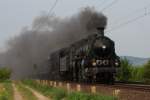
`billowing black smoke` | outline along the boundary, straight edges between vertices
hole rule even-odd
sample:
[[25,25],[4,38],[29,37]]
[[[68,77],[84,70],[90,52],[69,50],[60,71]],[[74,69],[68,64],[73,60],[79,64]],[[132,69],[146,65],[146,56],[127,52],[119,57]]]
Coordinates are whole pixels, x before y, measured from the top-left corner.
[[84,9],[82,9],[78,14],[71,16],[73,17],[61,19],[61,18],[55,16],[51,16],[43,15],[37,17],[33,22],[32,29],[25,28],[22,30],[20,35],[13,38],[8,41],[8,49],[3,58],[5,58],[5,62],[4,64],[11,67],[13,71],[13,77],[18,78],[26,77],[38,73],[44,73],[49,70],[48,69],[47,64],[48,55],[52,52],[60,48],[67,46],[75,41],[79,40],[89,35],[94,34],[94,31],[95,33],[97,27],[106,27],[107,22],[107,18],[101,13],[96,12],[94,9],[88,7]]

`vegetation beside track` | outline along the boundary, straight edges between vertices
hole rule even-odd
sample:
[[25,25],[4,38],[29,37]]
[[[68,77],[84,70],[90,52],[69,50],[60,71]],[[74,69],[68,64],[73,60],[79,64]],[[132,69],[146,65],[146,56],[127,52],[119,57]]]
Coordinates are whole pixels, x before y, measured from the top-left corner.
[[9,79],[11,75],[11,70],[5,67],[1,67],[0,70],[0,100],[13,100],[13,90],[11,82]]
[[1,67],[3,68],[0,68],[0,82],[1,82],[5,81],[9,79],[11,75],[11,70],[5,67]]
[[106,96],[98,94],[90,94],[79,92],[73,92],[71,93],[67,96],[65,100],[117,100],[117,98],[109,96]]
[[79,92],[72,92],[68,93],[68,92],[62,89],[50,87],[45,85],[40,84],[32,80],[23,80],[22,83],[23,83],[40,92],[46,96],[55,100],[117,100],[117,98],[110,96],[106,96],[98,94],[91,94]]
[[20,82],[15,82],[15,84],[17,88],[25,100],[37,100],[36,96],[28,89]]
[[121,67],[119,69],[117,77],[117,81],[125,82],[128,83],[128,82],[130,83],[134,82],[137,83],[135,82],[139,83],[150,84],[150,62],[149,60],[146,64],[139,66],[135,66],[131,64],[133,63],[131,63],[126,59],[121,59]]
[[0,100],[13,100],[13,90],[12,86],[11,81],[2,81],[4,82],[0,82]]
[[65,97],[66,97],[67,94],[65,93],[67,92],[61,89],[48,87],[49,86],[38,84],[37,82],[30,80],[23,80],[22,83],[24,83],[24,84],[29,86],[34,89],[40,92],[44,95],[50,98],[53,98],[55,100],[60,100]]

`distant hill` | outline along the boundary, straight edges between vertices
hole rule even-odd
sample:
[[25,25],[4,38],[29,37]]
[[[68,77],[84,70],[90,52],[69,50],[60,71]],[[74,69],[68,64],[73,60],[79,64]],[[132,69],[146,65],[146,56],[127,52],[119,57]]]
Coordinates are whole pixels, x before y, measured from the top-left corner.
[[131,64],[139,66],[144,64],[147,63],[148,60],[150,60],[150,58],[143,58],[139,57],[127,56],[121,56],[121,58],[126,58],[128,61],[129,59],[129,61]]

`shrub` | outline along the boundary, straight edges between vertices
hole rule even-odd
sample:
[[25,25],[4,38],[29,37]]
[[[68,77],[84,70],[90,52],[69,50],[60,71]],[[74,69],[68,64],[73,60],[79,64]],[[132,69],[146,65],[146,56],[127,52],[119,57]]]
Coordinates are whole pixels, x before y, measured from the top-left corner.
[[130,81],[143,82],[143,78],[144,68],[143,66],[133,66],[131,70],[131,76]]
[[0,81],[3,81],[9,79],[11,74],[11,70],[7,68],[0,68]]
[[117,79],[121,81],[129,81],[129,80],[131,77],[131,71],[132,63],[131,65],[127,59],[121,59],[121,66],[119,70],[117,75]]
[[143,77],[145,82],[150,83],[150,61],[148,61],[148,63],[144,65],[144,70]]

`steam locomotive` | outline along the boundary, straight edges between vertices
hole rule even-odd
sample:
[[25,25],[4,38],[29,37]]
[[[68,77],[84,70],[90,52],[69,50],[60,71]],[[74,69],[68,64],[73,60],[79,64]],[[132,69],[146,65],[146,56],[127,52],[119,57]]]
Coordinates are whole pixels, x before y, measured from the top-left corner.
[[117,71],[120,66],[120,60],[118,56],[116,55],[115,50],[114,42],[109,38],[105,36],[104,35],[104,28],[99,27],[98,29],[97,27],[97,34],[92,35],[85,38],[72,44],[65,48],[63,48],[50,54],[49,58],[50,70],[50,78],[51,80],[68,81],[85,82],[100,83],[104,83],[113,84],[115,79],[114,78],[115,75]]

